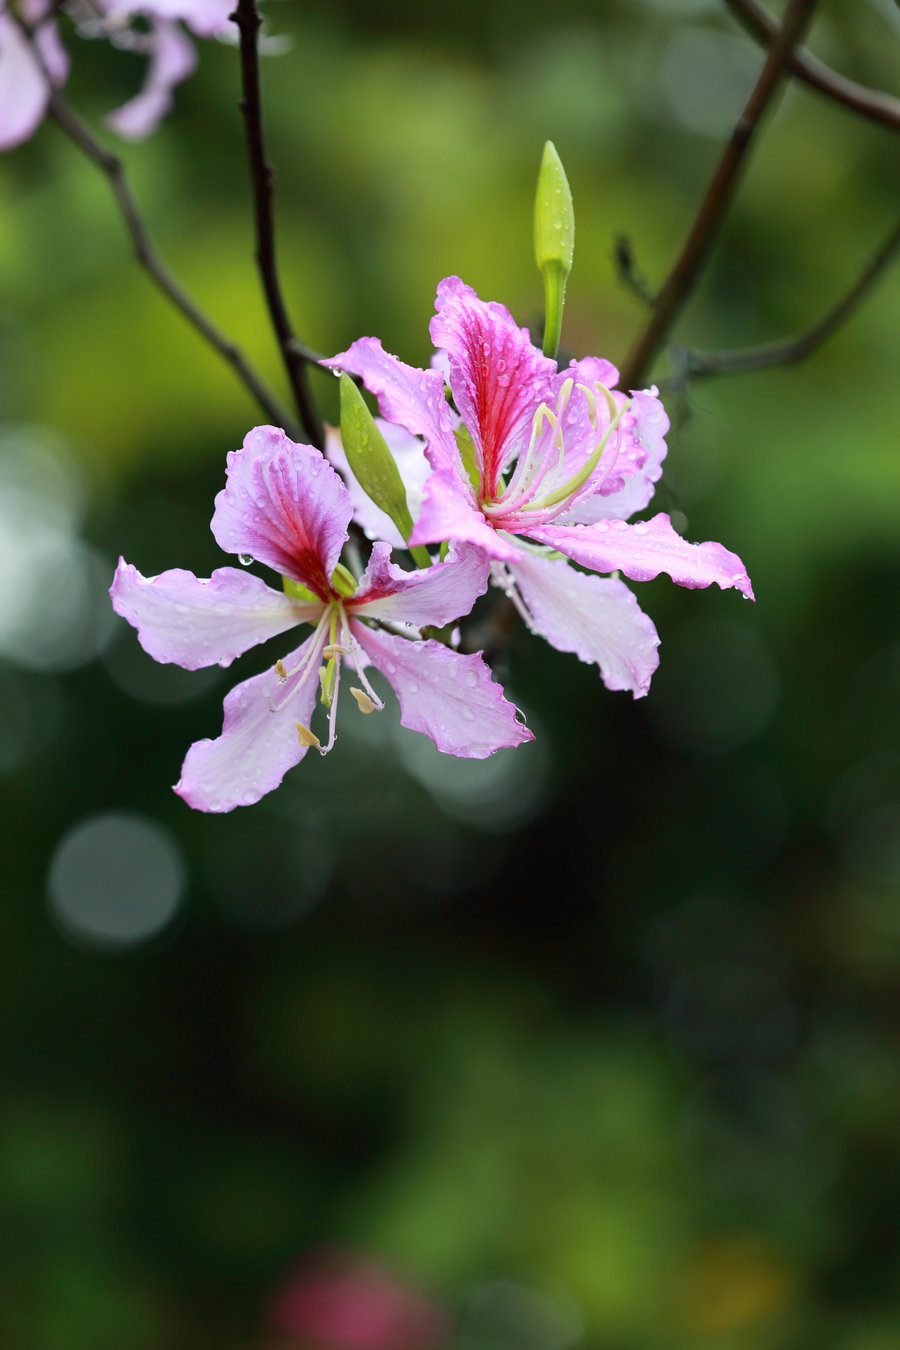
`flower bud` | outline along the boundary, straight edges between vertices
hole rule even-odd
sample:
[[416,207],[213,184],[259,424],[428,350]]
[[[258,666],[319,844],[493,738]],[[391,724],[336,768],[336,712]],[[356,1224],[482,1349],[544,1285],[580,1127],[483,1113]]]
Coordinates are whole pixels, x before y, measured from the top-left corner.
[[572,265],[574,246],[574,211],[571,193],[563,165],[553,143],[547,140],[544,147],[538,181],[535,205],[535,254],[538,267],[544,279],[545,295],[545,321],[543,351],[546,356],[555,358],[558,350],[561,331],[566,284]]

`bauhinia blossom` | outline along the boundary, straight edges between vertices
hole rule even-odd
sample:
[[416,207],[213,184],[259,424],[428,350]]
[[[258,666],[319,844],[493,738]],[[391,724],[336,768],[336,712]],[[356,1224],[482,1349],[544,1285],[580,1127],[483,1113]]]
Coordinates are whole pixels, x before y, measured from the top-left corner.
[[[134,140],[148,136],[171,107],[173,88],[194,71],[197,55],[181,24],[200,37],[215,37],[229,31],[233,0],[72,0],[65,7],[84,36],[109,38],[114,44],[146,56],[148,63],[143,87],[135,97],[107,117],[108,123],[121,135]],[[68,57],[61,44],[55,19],[58,7],[50,0],[22,0],[11,13],[9,0],[0,0],[0,150],[10,148],[30,138],[46,115],[52,89],[64,84],[68,74]],[[140,30],[133,25],[135,18],[143,21]],[[16,21],[19,14],[25,29]]]
[[[248,434],[241,450],[229,454],[226,487],[217,497],[211,529],[222,550],[269,565],[286,580],[280,593],[252,573],[227,566],[204,581],[179,568],[148,579],[121,559],[111,590],[114,609],[136,628],[141,645],[155,659],[194,669],[218,663],[224,667],[253,646],[304,622],[313,630],[300,647],[236,687],[225,698],[223,732],[217,739],[197,741],[189,750],[176,791],[194,808],[218,812],[254,803],[280,783],[286,771],[314,748],[324,753],[333,746],[342,670],[349,665],[357,682],[349,690],[363,714],[384,707],[365,670],[376,666],[398,697],[402,725],[430,736],[439,750],[461,757],[482,758],[533,738],[479,656],[454,652],[436,640],[422,640],[418,630],[425,625],[441,626],[467,613],[486,584],[487,563],[480,551],[464,545],[430,568],[408,573],[390,562],[390,545],[376,542],[359,583],[339,561],[353,509],[342,479],[315,448],[291,442],[280,429],[259,426]],[[325,704],[327,725],[321,738],[310,726],[317,700]]]
[[[419,439],[431,470],[410,544],[455,540],[477,545],[492,562],[492,579],[513,598],[531,627],[558,648],[598,665],[606,686],[643,696],[658,662],[656,629],[619,577],[596,577],[572,568],[566,558],[595,573],[620,572],[632,580],[648,580],[663,572],[685,587],[734,587],[752,599],[751,583],[740,559],[717,543],[690,544],[675,532],[666,513],[630,525],[627,517],[647,507],[662,471],[668,420],[655,389],[627,394],[615,388],[619,373],[608,361],[588,357],[560,370],[532,342],[502,305],[484,302],[455,276],[440,282],[431,330],[440,369],[417,370],[384,351],[377,338],[363,338],[324,364],[358,375],[377,398],[382,416]],[[457,415],[447,403],[442,370],[446,370]]]

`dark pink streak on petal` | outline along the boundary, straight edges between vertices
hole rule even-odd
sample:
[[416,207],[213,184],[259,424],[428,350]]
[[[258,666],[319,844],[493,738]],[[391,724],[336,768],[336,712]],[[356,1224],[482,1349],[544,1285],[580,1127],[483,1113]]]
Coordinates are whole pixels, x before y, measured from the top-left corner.
[[438,285],[436,312],[430,327],[433,343],[449,355],[451,388],[458,408],[483,459],[483,499],[493,501],[497,493],[500,476],[515,453],[529,440],[531,419],[540,402],[551,396],[551,381],[556,372],[556,363],[545,357],[532,343],[527,330],[518,327],[505,307],[495,302],[482,302],[474,291],[457,277],[448,277]]
[[259,427],[248,433],[241,450],[228,455],[227,487],[218,494],[211,528],[220,546],[231,553],[245,554],[306,585],[326,601],[331,595],[331,578],[346,537],[352,510],[349,495],[339,475],[315,448],[293,442],[277,427]]

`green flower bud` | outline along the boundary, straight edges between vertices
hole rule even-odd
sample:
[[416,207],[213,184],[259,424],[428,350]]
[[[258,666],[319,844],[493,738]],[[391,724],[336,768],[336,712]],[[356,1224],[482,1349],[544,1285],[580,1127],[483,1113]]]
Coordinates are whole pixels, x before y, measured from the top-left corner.
[[572,265],[574,246],[574,211],[571,193],[563,165],[553,143],[547,140],[544,147],[535,202],[535,254],[538,267],[544,280],[546,313],[543,346],[545,356],[555,358],[559,349],[566,284]]

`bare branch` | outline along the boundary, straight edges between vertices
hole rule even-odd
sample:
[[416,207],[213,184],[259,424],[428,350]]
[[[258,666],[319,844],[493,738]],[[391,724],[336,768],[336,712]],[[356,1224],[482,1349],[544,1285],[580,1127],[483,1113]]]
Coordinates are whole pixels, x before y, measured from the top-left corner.
[[240,104],[245,123],[254,199],[256,245],[255,254],[271,319],[306,437],[315,447],[323,448],[324,440],[321,423],[314,406],[308,380],[308,368],[311,352],[295,337],[281,291],[276,262],[273,200],[275,173],[267,161],[263,129],[257,41],[261,18],[254,0],[237,0],[236,11],[230,16],[239,27],[243,96]]
[[674,267],[655,300],[648,323],[627,357],[622,370],[622,388],[639,388],[656,354],[694,288],[734,197],[743,163],[761,120],[781,80],[790,53],[810,22],[817,0],[789,0],[783,22],[773,41],[761,73],[731,136],[701,204],[686,242]]
[[819,322],[805,332],[794,337],[747,348],[708,353],[683,348],[675,358],[685,376],[700,376],[751,371],[771,366],[792,364],[808,356],[825,342],[859,305],[900,250],[900,225],[899,223],[848,292]]
[[[792,74],[813,88],[854,111],[895,131],[900,131],[900,100],[888,94],[870,89],[838,73],[807,52],[797,49],[788,58],[787,65]],[[723,0],[726,5],[748,32],[765,46],[769,45],[778,31],[778,25],[756,0]]]

